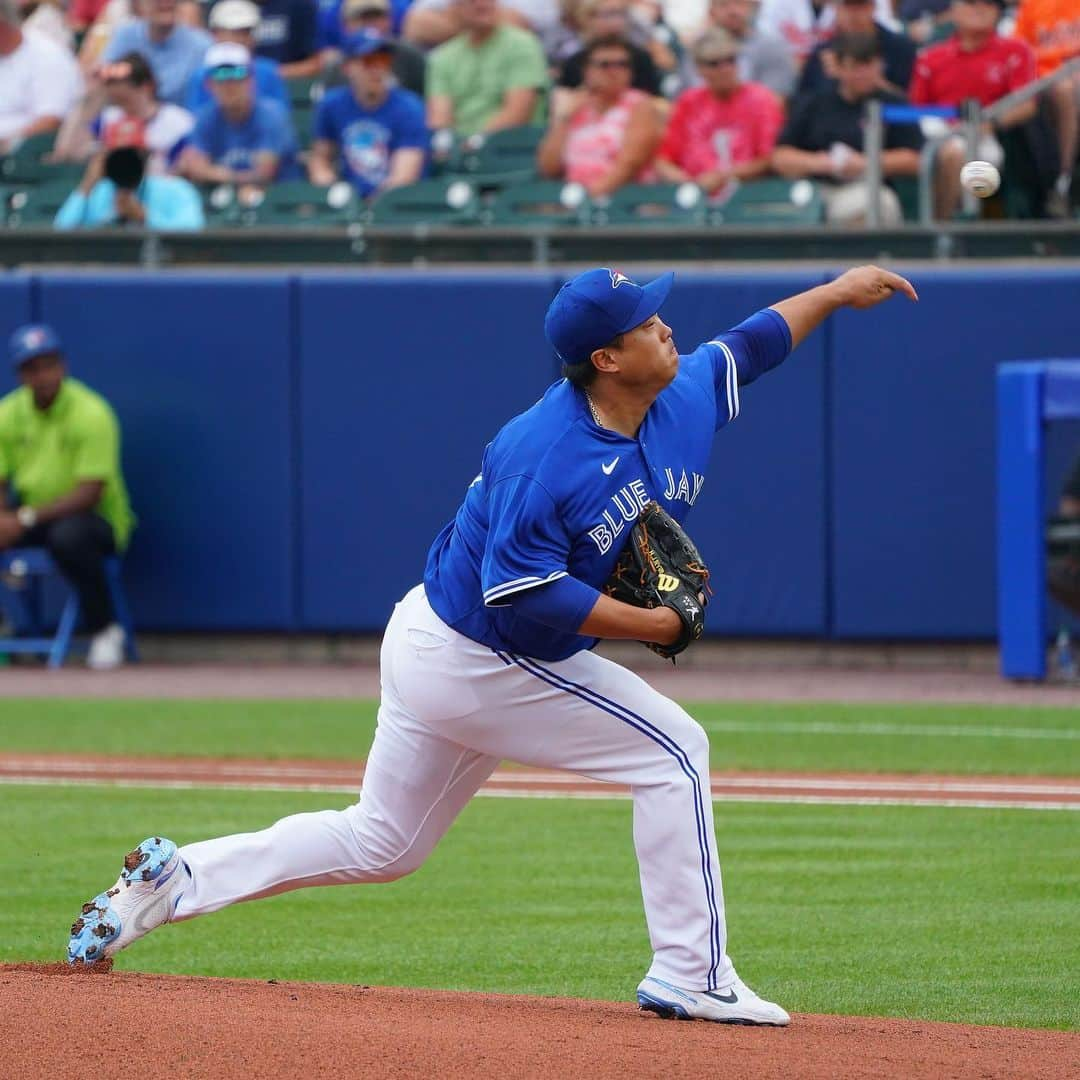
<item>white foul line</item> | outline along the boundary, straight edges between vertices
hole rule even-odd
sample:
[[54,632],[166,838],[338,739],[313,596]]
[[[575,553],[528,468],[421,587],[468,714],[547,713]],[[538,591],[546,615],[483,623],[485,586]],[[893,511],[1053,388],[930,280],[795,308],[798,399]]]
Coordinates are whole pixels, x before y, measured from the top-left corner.
[[[720,793],[713,794],[713,802],[867,806],[911,806],[986,809],[1061,810],[1080,811],[1080,802],[1047,802],[984,798],[976,800],[906,796],[830,795],[774,794],[762,792],[743,793]],[[311,783],[286,785],[260,782],[149,779],[145,780],[26,777],[0,775],[0,785],[19,786],[65,786],[150,789],[259,791],[286,793],[306,792],[356,795],[356,789],[338,785]],[[602,790],[507,790],[481,788],[477,795],[492,798],[630,800],[630,792],[609,789],[606,785],[598,785]]]

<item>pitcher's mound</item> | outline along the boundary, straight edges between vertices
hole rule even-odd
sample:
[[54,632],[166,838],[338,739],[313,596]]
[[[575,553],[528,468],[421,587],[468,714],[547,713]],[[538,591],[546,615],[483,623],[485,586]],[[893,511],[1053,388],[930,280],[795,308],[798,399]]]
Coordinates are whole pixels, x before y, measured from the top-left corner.
[[1074,1034],[893,1020],[797,1015],[789,1029],[731,1027],[701,1022],[681,1023],[639,1014],[633,1005],[558,999],[352,986],[211,979],[92,971],[73,978],[66,965],[0,965],[0,1035],[4,1049],[4,1074],[28,1079],[65,1076],[149,1077],[156,1075],[281,1078],[305,1077],[572,1078],[631,1080],[647,1077],[862,1078],[1060,1078],[1080,1075],[1080,1036]]

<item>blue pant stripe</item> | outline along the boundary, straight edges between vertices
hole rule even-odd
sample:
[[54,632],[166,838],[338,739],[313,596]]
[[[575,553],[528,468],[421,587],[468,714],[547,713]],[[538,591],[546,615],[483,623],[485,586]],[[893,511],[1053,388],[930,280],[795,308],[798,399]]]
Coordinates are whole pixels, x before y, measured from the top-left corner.
[[690,762],[684,750],[668,735],[628,708],[603,696],[590,687],[575,683],[561,675],[544,668],[533,659],[499,652],[500,658],[508,658],[523,670],[556,688],[572,694],[613,716],[644,734],[662,747],[676,759],[685,775],[691,779],[694,789],[694,809],[701,864],[710,916],[710,965],[707,989],[714,989],[717,969],[721,960],[719,916],[712,877],[709,868],[708,844],[700,778]]

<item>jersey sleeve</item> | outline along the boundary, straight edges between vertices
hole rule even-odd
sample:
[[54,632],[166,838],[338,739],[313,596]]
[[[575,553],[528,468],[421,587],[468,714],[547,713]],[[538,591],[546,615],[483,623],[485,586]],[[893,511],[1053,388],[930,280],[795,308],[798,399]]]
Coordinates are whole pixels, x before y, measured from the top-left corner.
[[775,310],[767,308],[754,314],[734,328],[705,343],[683,360],[688,374],[713,395],[716,405],[716,431],[736,418],[741,411],[740,389],[782,362],[791,351],[791,334],[786,322]]
[[519,475],[505,478],[495,484],[488,495],[489,527],[481,568],[481,581],[485,606],[505,606],[513,594],[539,586],[566,576],[570,547],[570,541],[559,518],[555,501],[544,487],[531,478]]

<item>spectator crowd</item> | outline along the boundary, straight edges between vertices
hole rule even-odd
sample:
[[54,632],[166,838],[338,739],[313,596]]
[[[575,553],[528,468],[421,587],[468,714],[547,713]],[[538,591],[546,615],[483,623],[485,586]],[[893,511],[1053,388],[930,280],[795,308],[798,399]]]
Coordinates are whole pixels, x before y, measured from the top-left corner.
[[[984,108],[1080,56],[1080,0],[831,0],[215,0],[0,0],[0,157],[33,136],[54,136],[50,160],[85,165],[82,179],[58,213],[58,228],[129,222],[165,228],[199,228],[204,221],[197,185],[228,185],[249,193],[292,178],[327,187],[345,180],[363,200],[423,178],[453,145],[530,124],[544,129],[535,160],[538,175],[578,183],[595,199],[631,183],[695,183],[710,201],[723,202],[742,184],[769,176],[816,181],[830,222],[865,222],[872,198],[864,146],[867,104],[962,107],[973,98]],[[994,162],[1026,189],[1031,216],[1071,217],[1080,194],[1071,188],[1080,140],[1080,78],[1072,76],[995,115],[980,131],[976,157]],[[909,122],[889,122],[884,129],[878,213],[886,223],[902,220],[902,186],[915,182],[928,144],[932,150],[935,215],[949,219],[961,208],[960,168],[973,154],[956,120],[910,115]]]

